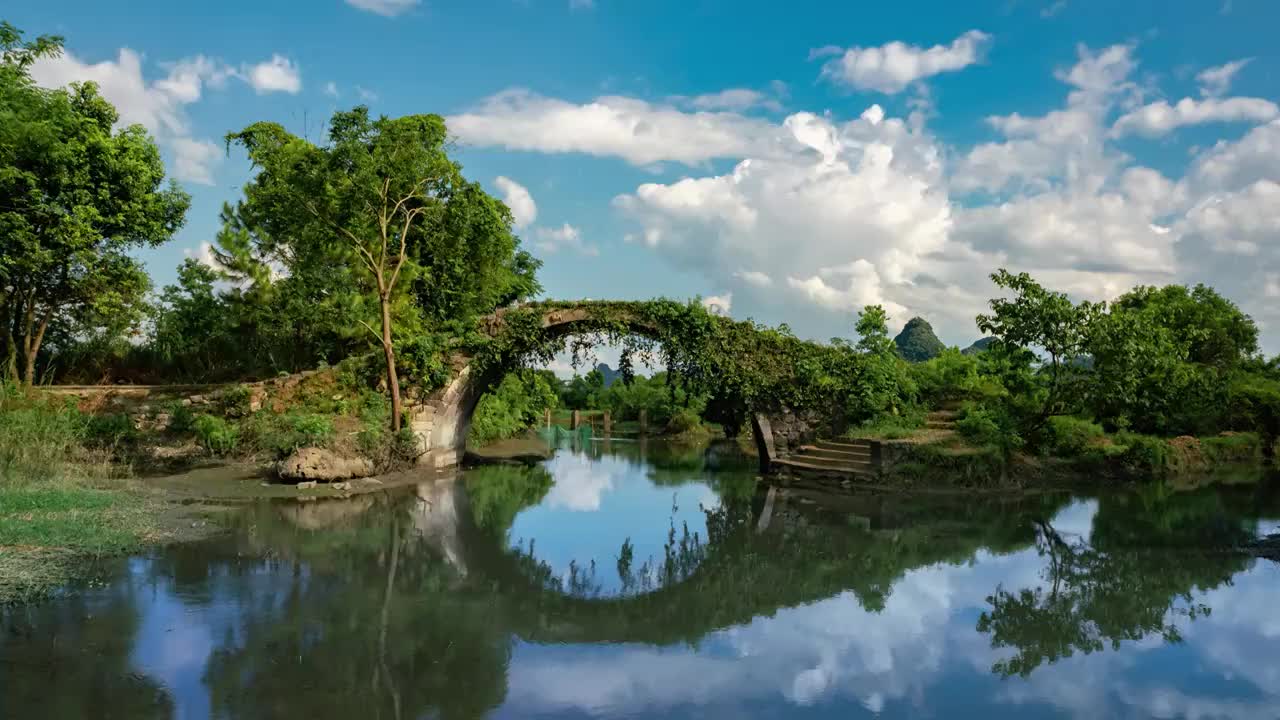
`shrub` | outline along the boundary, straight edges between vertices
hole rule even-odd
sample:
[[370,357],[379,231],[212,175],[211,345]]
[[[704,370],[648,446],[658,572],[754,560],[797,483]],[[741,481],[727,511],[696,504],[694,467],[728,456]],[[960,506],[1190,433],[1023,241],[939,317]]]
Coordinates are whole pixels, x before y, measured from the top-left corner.
[[192,431],[195,416],[190,407],[179,402],[173,402],[168,406],[167,411],[170,417],[168,431],[176,433],[186,433]]
[[126,414],[114,413],[88,416],[85,426],[84,437],[85,444],[106,448],[111,448],[132,443],[137,439],[138,434],[131,418]]
[[955,424],[956,430],[964,437],[974,444],[994,447],[1007,454],[1023,446],[1023,439],[1018,433],[1013,418],[1001,408],[992,408],[981,404],[969,403],[962,408]]
[[236,385],[223,391],[218,398],[223,414],[229,417],[244,417],[250,413],[252,391],[245,385]]
[[686,408],[682,408],[675,411],[668,422],[666,429],[667,434],[679,435],[693,432],[701,428],[701,420],[699,416],[695,411]]
[[0,403],[0,477],[7,481],[18,479],[32,479],[50,475],[69,459],[74,450],[79,447],[85,432],[86,418],[72,406],[57,407],[40,405],[25,405],[24,398],[12,394],[3,398],[4,402]]
[[1116,443],[1126,449],[1119,456],[1119,461],[1123,469],[1134,474],[1158,476],[1163,475],[1170,467],[1170,449],[1166,441],[1160,438],[1129,432],[1122,432],[1115,436]]
[[200,444],[207,450],[216,454],[227,454],[235,450],[239,443],[239,431],[237,427],[221,418],[203,414],[196,417],[193,422],[192,427]]
[[1001,434],[1001,429],[996,419],[995,413],[982,406],[974,406],[963,411],[960,417],[956,420],[955,425],[958,432],[967,439],[977,444],[985,445],[996,444]]
[[1201,448],[1206,457],[1216,462],[1238,462],[1254,460],[1260,457],[1263,451],[1263,441],[1257,433],[1247,432],[1232,432],[1213,437],[1201,438]]
[[380,471],[384,471],[409,464],[418,456],[418,439],[411,429],[403,428],[397,433],[390,432],[384,425],[371,425],[360,431],[356,437],[357,446],[362,455],[370,459]]
[[982,394],[978,391],[983,385],[983,380],[978,373],[979,365],[976,357],[965,355],[955,348],[947,348],[938,356],[925,362],[916,363],[910,367],[910,373],[917,386],[921,400],[927,404],[934,405],[950,399],[967,398]]
[[253,449],[266,452],[280,459],[303,447],[326,447],[332,442],[335,432],[332,419],[324,415],[294,412],[282,415],[266,412],[260,412],[251,417],[246,424],[246,440]]
[[1084,419],[1068,416],[1050,417],[1044,428],[1041,449],[1049,453],[1064,457],[1077,457],[1083,454],[1104,436],[1103,428],[1099,425]]

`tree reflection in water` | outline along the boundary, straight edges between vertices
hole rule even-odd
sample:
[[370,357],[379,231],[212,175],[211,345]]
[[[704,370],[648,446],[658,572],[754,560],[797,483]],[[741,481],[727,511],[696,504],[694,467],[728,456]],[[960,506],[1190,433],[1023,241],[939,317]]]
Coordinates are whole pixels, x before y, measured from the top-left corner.
[[[464,483],[435,483],[400,492],[302,504],[256,506],[242,515],[232,541],[172,550],[141,565],[147,575],[43,606],[7,611],[0,647],[5,689],[0,695],[0,717],[168,717],[174,714],[174,690],[140,674],[132,664],[139,624],[139,588],[169,585],[187,607],[233,607],[214,641],[200,677],[213,717],[475,718],[503,705],[515,643],[627,643],[698,646],[718,630],[744,625],[847,592],[866,610],[881,612],[904,575],[923,567],[983,563],[985,556],[1031,552],[1043,560],[1039,584],[994,588],[976,625],[993,647],[1010,653],[991,668],[1000,676],[1025,675],[1058,660],[1153,636],[1177,642],[1178,625],[1207,613],[1202,593],[1225,584],[1255,561],[1225,550],[1248,540],[1260,515],[1280,516],[1276,493],[1208,490],[1177,494],[1155,488],[1099,497],[1082,534],[1067,533],[1062,517],[1072,498],[1055,493],[994,499],[830,492],[793,485],[777,490],[768,523],[760,522],[767,489],[739,480],[717,482],[718,506],[704,508],[706,533],[692,532],[672,514],[660,557],[640,559],[628,539],[613,558],[622,590],[602,594],[598,574],[609,570],[586,563],[559,575],[539,557],[536,543],[512,543],[511,526],[522,510],[543,501],[554,480],[540,468],[488,468],[468,473]],[[675,483],[680,473],[658,470],[659,480]]]
[[1011,590],[1000,586],[987,600],[990,606],[978,619],[977,631],[990,634],[992,647],[1012,649],[1013,655],[992,665],[996,674],[1027,676],[1039,667],[1076,654],[1119,649],[1123,641],[1138,641],[1155,634],[1167,642],[1180,642],[1179,622],[1192,621],[1212,611],[1196,597],[1225,584],[1254,562],[1235,550],[1253,538],[1259,513],[1270,510],[1249,493],[1228,493],[1210,489],[1184,493],[1173,493],[1167,486],[1152,484],[1130,492],[1100,497],[1089,537],[1065,537],[1047,519],[1034,519],[1036,553],[1045,559],[1041,586]]

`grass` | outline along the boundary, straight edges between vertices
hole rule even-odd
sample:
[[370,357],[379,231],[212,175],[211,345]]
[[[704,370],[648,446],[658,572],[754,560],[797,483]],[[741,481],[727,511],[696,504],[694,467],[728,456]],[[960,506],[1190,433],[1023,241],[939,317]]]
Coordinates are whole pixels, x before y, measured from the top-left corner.
[[0,604],[37,598],[72,580],[88,559],[131,552],[166,537],[164,508],[111,459],[113,450],[105,444],[118,441],[122,433],[115,422],[94,421],[71,405],[28,394],[11,386],[0,386]]

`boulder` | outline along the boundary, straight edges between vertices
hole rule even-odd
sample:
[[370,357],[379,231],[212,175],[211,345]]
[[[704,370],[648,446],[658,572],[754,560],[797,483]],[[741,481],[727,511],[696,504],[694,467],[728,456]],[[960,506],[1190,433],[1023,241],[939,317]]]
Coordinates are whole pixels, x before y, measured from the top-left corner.
[[339,454],[327,449],[317,448],[301,448],[276,465],[276,472],[285,481],[321,481],[328,482],[365,477],[373,474],[374,470],[372,463],[367,458]]

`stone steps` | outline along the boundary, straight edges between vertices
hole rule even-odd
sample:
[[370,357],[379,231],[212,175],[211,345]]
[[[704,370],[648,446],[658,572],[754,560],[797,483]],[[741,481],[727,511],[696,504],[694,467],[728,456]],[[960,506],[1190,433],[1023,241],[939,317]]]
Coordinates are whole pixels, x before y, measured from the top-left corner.
[[871,448],[862,448],[846,450],[840,450],[809,445],[801,447],[798,455],[806,457],[812,457],[839,460],[862,461],[871,461]]
[[774,461],[776,465],[812,474],[840,477],[849,477],[870,478],[873,474],[873,467],[870,463],[856,464],[843,464],[839,463],[825,464],[803,456],[794,456],[796,457]]
[[860,439],[853,439],[849,440],[819,440],[814,442],[812,446],[820,449],[849,452],[853,452],[864,451],[869,454],[872,448],[871,441]]

